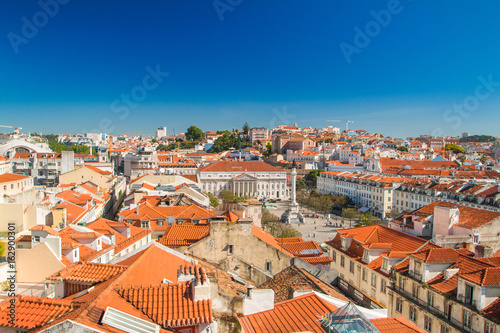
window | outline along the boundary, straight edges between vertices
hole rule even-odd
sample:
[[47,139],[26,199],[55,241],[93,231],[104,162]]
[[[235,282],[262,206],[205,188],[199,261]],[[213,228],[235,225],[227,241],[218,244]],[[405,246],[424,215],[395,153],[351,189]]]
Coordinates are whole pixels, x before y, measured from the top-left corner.
[[335,263],[336,261],[336,251],[332,251],[332,258]]
[[371,279],[371,285],[374,287],[376,287],[377,281],[377,277],[374,272],[373,274],[372,272]]
[[418,298],[419,287],[417,283],[416,285],[415,282],[413,285],[412,294],[414,298]]
[[141,228],[145,228],[146,230],[148,227],[148,223],[149,225],[148,221],[141,221]]
[[416,310],[415,306],[410,306],[409,313],[409,319],[414,322],[416,322]]
[[271,273],[272,268],[271,264],[272,263],[268,261],[268,262],[265,263],[265,269],[266,273]]
[[362,272],[362,277],[363,281],[367,281],[367,270],[364,266]]
[[381,281],[381,291],[382,293],[386,293],[386,280],[382,278]]
[[468,311],[464,309],[463,312],[463,326],[470,329],[471,327],[471,312]]
[[449,328],[446,326],[442,324],[441,323],[441,328],[440,332],[443,333],[449,333]]
[[228,245],[228,255],[232,255],[233,253],[234,249],[233,245]]
[[486,333],[495,333],[495,325],[486,321],[485,322],[484,332]]
[[40,236],[35,236],[33,237],[34,241],[35,242],[40,242]]
[[158,226],[163,226],[164,224],[164,220],[158,220]]
[[341,257],[341,267],[345,267],[345,258],[342,254]]
[[429,306],[433,307],[434,305],[434,294],[430,291],[428,291],[427,300],[428,306]]
[[387,258],[383,258],[383,262],[382,266],[383,270],[387,271],[388,269],[388,265],[389,267],[388,263],[388,259]]
[[364,261],[368,263],[369,261],[369,250],[367,249],[364,250],[363,261]]
[[352,261],[350,261],[350,272],[354,274],[354,262]]
[[479,235],[477,234],[473,234],[473,244],[478,244],[479,242]]
[[398,313],[402,313],[403,302],[401,298],[397,297],[399,298],[396,298],[396,310]]
[[424,329],[429,332],[433,331],[432,330],[432,318],[426,315],[424,317]]

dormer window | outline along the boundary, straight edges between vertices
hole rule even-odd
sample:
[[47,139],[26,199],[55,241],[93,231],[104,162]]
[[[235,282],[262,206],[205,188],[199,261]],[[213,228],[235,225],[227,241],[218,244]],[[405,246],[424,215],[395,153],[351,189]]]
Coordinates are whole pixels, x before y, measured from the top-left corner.
[[34,236],[33,239],[33,241],[38,243],[39,241],[40,243],[40,236]]
[[164,220],[158,220],[158,226],[163,226],[164,224]]
[[141,221],[141,228],[146,229],[150,228],[149,227],[149,221],[147,220],[143,220],[145,221]]
[[369,260],[369,251],[370,250],[366,249],[364,251],[363,257],[363,261],[367,262],[368,264]]
[[388,271],[389,265],[388,260],[387,258],[383,258],[383,262],[382,267],[383,270]]

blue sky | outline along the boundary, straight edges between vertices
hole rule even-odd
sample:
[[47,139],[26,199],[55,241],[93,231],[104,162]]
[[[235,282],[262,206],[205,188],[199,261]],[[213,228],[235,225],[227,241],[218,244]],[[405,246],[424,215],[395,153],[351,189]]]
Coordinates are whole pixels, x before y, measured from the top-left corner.
[[351,0],[337,1],[231,0],[127,1],[65,0],[55,8],[55,0],[28,1],[6,0],[0,3],[0,111],[2,125],[22,126],[24,132],[73,133],[104,130],[116,134],[137,131],[152,134],[159,125],[167,126],[169,134],[182,132],[192,124],[206,130],[240,127],[246,122],[253,126],[269,126],[296,122],[301,126],[324,127],[327,119],[354,119],[352,127],[399,137],[429,133],[455,135],[467,131],[478,134],[499,135],[500,71],[500,32],[498,25],[499,1],[369,1]]

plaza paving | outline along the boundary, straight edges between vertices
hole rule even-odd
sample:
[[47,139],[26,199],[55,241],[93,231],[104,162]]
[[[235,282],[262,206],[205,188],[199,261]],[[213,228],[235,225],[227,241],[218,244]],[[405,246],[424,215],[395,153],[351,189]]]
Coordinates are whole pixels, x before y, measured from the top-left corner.
[[[292,223],[291,225],[297,230],[302,233],[302,238],[305,240],[314,240],[320,245],[324,242],[333,239],[337,233],[336,230],[343,228],[342,217],[330,214],[330,222],[334,225],[327,225],[328,219],[322,214],[318,214],[318,217],[305,217],[305,223]],[[280,217],[287,208],[290,201],[280,201],[276,203],[270,203],[270,204],[278,207],[275,209],[268,209],[271,213]],[[304,214],[315,214],[315,212],[304,207],[300,207],[300,211]],[[349,221],[346,221],[345,226],[347,229],[349,226]],[[336,223],[337,227],[334,227]]]

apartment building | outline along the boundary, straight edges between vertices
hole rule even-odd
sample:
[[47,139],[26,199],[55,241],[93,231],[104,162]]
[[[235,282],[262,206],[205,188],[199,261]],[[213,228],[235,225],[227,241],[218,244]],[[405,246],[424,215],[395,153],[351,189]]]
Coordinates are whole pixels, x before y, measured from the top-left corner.
[[271,136],[271,133],[269,129],[262,127],[253,127],[255,128],[250,128],[248,134],[252,143],[256,142],[257,141],[265,141],[270,140]]
[[398,187],[409,179],[398,177],[387,177],[382,175],[359,173],[328,171],[320,174],[317,183],[317,188],[320,193],[335,194],[340,194],[350,197],[356,205],[363,207],[374,214],[384,218],[394,209],[394,189]]
[[391,287],[389,293],[389,316],[403,316],[428,332],[444,333],[459,332],[471,332],[498,333],[500,327],[498,323],[500,316],[500,281],[497,276],[500,269],[500,261],[498,257],[486,258],[474,258],[472,252],[462,249],[442,248],[430,243],[412,253],[402,262],[395,266]]
[[400,216],[389,221],[389,227],[398,230],[406,232],[410,234],[429,238],[433,237],[433,242],[439,245],[447,247],[461,247],[466,246],[473,251],[477,251],[482,254],[490,255],[500,250],[500,212],[469,207],[461,205],[456,202],[437,201],[410,212],[405,212]]
[[10,160],[2,156],[0,156],[0,175],[6,173],[11,173],[12,171],[12,164]]
[[83,165],[86,161],[93,161],[97,158],[91,155],[79,154],[75,154],[71,151],[65,151],[61,153],[16,153],[11,160],[13,165],[13,173],[31,176],[34,180],[34,185],[41,185],[52,186],[57,185],[58,181],[59,175],[73,170],[77,166]]
[[425,240],[381,225],[368,226],[339,230],[334,239],[327,242],[327,255],[332,258],[331,268],[339,272],[339,279],[338,286],[365,307],[374,308],[385,308],[391,303],[388,294],[388,288],[390,284],[392,272],[391,268],[404,260],[407,255],[424,245]]
[[0,197],[11,196],[15,195],[24,191],[28,191],[32,189],[34,184],[33,178],[29,176],[15,174],[9,173],[0,174]]

